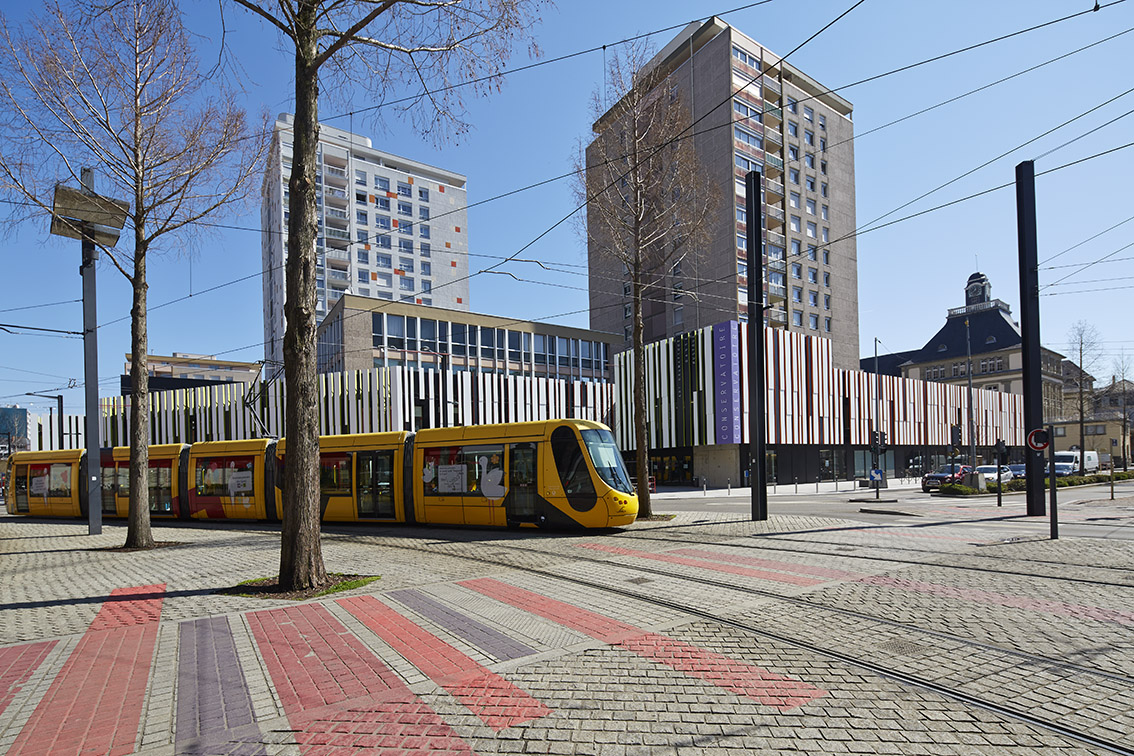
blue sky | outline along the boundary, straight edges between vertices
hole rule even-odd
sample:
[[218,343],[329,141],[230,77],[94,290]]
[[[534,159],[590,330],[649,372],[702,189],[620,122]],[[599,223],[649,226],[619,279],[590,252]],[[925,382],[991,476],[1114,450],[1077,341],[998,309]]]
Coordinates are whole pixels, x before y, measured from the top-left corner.
[[[857,212],[859,227],[1129,89],[1133,32],[855,141]],[[377,148],[466,174],[470,203],[567,173],[578,141],[589,132],[589,100],[603,72],[603,53],[595,52],[507,76],[499,93],[469,103],[470,134],[439,147],[396,116],[377,124],[371,115],[333,116],[373,104],[363,89],[342,88],[320,107],[325,121],[372,137]],[[1019,313],[1015,195],[1010,187],[859,236],[860,353],[870,355],[877,336],[884,352],[921,347],[944,322],[946,309],[963,304],[963,282],[977,268],[990,277],[994,293]],[[1043,291],[1041,320],[1044,345],[1066,352],[1069,325],[1086,319],[1100,330],[1106,352],[1094,374],[1109,377],[1113,357],[1134,347],[1127,325],[1134,259],[1134,220],[1066,251],[1134,215],[1128,176],[1134,175],[1134,148],[1128,148],[1037,178],[1041,286],[1075,275]],[[150,257],[150,352],[204,352],[253,362],[263,356],[258,203],[240,208],[221,222],[233,226],[178,239]],[[935,3],[869,0],[788,59],[831,89],[1089,8],[1094,2],[1023,0]],[[1134,26],[1134,1],[1121,4],[839,92],[853,103],[857,135]],[[77,243],[47,236],[47,219],[18,228],[5,244],[0,322],[76,331],[82,328]],[[510,262],[504,269],[537,285],[490,273],[472,277],[473,311],[586,327],[586,248],[571,223],[562,223],[520,256],[573,267],[581,275],[551,274],[530,263]],[[1013,181],[1016,163],[1035,158],[1037,173],[1134,141],[1134,115],[1103,126],[1134,108],[1132,92],[894,214],[889,221]],[[599,2],[584,0],[549,9],[533,32],[546,60],[693,20],[689,2]],[[560,181],[469,209],[471,273],[519,250],[574,210],[569,182]],[[27,391],[53,391],[75,378],[79,386],[63,391],[68,413],[82,408],[82,341],[0,332],[0,401],[45,409],[53,402],[14,396]],[[228,41],[242,68],[243,98],[250,114],[291,111],[291,63],[273,31],[243,11],[227,8]],[[851,5],[851,0],[775,0],[722,17],[781,56]],[[123,277],[106,263],[99,268],[99,340],[101,395],[115,394],[129,344],[129,288]],[[216,3],[186,4],[189,24],[200,36],[204,64],[212,63],[219,24]],[[1114,252],[1112,259],[1084,270],[1046,266],[1087,263]],[[741,2],[697,6],[700,11],[723,13]],[[204,289],[248,276],[248,280],[208,293]],[[656,35],[655,46],[662,47],[676,32]],[[528,63],[521,51],[511,65]],[[193,298],[158,308],[193,292]]]

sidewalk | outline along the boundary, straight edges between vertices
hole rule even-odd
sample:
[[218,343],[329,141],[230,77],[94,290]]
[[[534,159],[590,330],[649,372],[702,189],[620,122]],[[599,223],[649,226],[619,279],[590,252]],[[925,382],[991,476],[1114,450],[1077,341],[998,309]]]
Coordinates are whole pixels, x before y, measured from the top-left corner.
[[[936,528],[874,526],[816,517],[775,517],[764,524],[729,515],[679,514],[674,521],[640,523],[621,532],[574,535],[414,528],[330,527],[322,546],[329,571],[382,575],[363,589],[302,603],[219,595],[212,591],[277,571],[279,531],[269,526],[158,528],[156,537],[179,545],[141,553],[109,552],[124,539],[124,527],[110,522],[101,536],[85,536],[85,523],[0,519],[0,754],[409,754],[413,753],[696,754],[734,753],[1091,754],[1098,751],[1072,738],[858,666],[852,659],[873,662],[1073,727],[1108,741],[1134,745],[1134,572],[1134,542],[1081,539],[1002,542],[996,523],[948,523],[968,514],[950,509]],[[1124,500],[1107,510],[1067,508],[1066,517],[1105,517],[1134,527],[1134,501]]]
[[[803,494],[859,493],[872,494],[874,489],[869,487],[860,487],[857,481],[817,481],[769,485],[767,489],[769,496],[781,496]],[[658,486],[657,491],[651,496],[662,499],[685,498],[703,493],[707,495],[720,495],[728,493],[740,496],[750,496],[750,488],[737,486],[727,487]],[[882,492],[900,490],[920,490],[920,478],[890,480]]]

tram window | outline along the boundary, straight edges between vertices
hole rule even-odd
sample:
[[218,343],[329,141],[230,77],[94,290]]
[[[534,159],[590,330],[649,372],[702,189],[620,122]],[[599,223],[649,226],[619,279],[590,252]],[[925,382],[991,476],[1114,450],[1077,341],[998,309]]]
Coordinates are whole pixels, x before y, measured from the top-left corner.
[[29,493],[31,497],[45,499],[48,495],[49,485],[49,465],[43,464],[29,465]]
[[320,490],[322,494],[331,495],[351,495],[351,459],[349,453],[340,453],[338,454],[324,454],[320,456]]
[[494,488],[501,485],[503,477],[503,445],[480,445],[478,446],[430,448],[424,450],[424,465],[423,480],[425,494],[429,496],[444,496],[474,494],[496,495]]
[[613,488],[624,493],[633,493],[633,488],[621,456],[615,444],[613,436],[609,430],[587,429],[580,432],[590,455],[592,463],[600,477]]
[[581,446],[571,427],[561,426],[552,431],[551,444],[556,466],[564,491],[573,507],[589,502],[593,506],[597,495],[585,459]]
[[117,489],[118,496],[128,496],[129,492],[129,464],[128,463],[118,463],[116,467]]
[[71,495],[71,465],[67,464],[52,464],[50,470],[49,496],[54,497],[69,498]]
[[148,473],[149,497],[150,512],[167,514],[172,512],[172,476],[171,463],[167,461],[151,463]]
[[198,459],[195,468],[195,482],[197,496],[220,497],[230,497],[240,495],[252,495],[254,490],[254,457],[215,457]]
[[16,465],[14,473],[14,490],[17,512],[29,512],[28,487],[28,467],[25,465]]
[[101,489],[102,511],[114,514],[116,511],[117,479],[117,469],[113,462],[109,462],[111,466],[103,466],[101,472]]

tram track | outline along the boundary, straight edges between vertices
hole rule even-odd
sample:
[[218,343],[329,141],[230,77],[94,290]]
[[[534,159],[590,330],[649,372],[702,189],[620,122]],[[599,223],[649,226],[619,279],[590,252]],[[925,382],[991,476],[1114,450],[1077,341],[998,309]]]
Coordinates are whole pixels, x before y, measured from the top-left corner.
[[[686,603],[660,597],[601,581],[563,574],[549,569],[517,564],[506,559],[458,553],[446,550],[446,556],[508,569],[519,569],[548,578],[644,602],[689,616],[727,626],[745,633],[801,649],[862,669],[903,684],[934,692],[947,698],[1035,726],[1106,752],[1134,756],[1134,746],[1099,736],[1008,704],[964,691],[957,686],[946,685],[906,671],[808,640],[767,629],[739,619],[704,610]],[[1005,655],[1047,670],[1055,668],[1078,675],[1085,675],[1127,686],[1134,697],[1134,677],[1063,661],[1055,661],[1049,657],[978,641],[941,631],[922,628],[857,611],[829,606],[801,598],[700,577],[674,574],[660,569],[619,564],[610,560],[580,555],[570,555],[571,560],[605,565],[710,587],[727,589],[850,618],[875,622],[908,632],[913,631],[930,638],[963,644],[972,648]],[[494,544],[493,549],[547,557],[546,551],[512,545]],[[430,553],[438,553],[430,548],[403,543],[384,543],[395,548]]]

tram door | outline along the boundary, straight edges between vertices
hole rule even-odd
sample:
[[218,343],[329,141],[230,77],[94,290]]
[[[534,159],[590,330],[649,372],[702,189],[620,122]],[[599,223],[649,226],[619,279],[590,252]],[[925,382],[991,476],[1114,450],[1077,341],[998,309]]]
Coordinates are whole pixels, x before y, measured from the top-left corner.
[[535,517],[538,492],[537,485],[537,448],[535,443],[524,443],[509,445],[509,490],[506,500],[507,510],[506,515],[509,520],[530,521]]
[[104,514],[117,515],[117,472],[115,463],[111,460],[104,460],[101,470],[101,509]]
[[356,478],[357,482],[357,502],[359,518],[391,519],[395,517],[393,467],[393,451],[361,451],[356,454],[357,464]]

